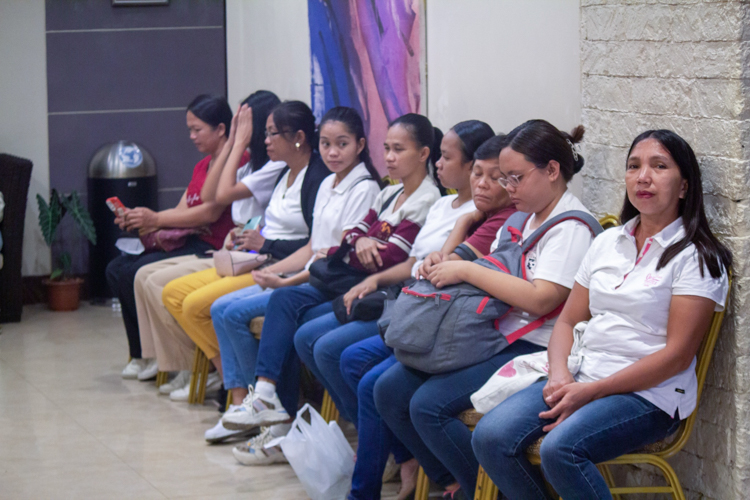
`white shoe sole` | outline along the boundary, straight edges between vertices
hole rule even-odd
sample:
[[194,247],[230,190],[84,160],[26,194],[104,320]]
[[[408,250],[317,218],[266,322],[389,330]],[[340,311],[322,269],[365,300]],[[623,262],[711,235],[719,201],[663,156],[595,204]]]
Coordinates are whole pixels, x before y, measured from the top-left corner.
[[256,413],[256,422],[234,422],[230,420],[226,420],[222,419],[223,426],[229,430],[248,430],[257,428],[270,426],[288,421],[291,418],[287,415],[281,415],[273,410],[265,410],[260,412]]
[[289,463],[281,451],[263,459],[259,459],[253,454],[246,452],[240,451],[235,448],[233,448],[232,452],[237,461],[243,465],[254,466],[258,466],[271,465],[279,463]]

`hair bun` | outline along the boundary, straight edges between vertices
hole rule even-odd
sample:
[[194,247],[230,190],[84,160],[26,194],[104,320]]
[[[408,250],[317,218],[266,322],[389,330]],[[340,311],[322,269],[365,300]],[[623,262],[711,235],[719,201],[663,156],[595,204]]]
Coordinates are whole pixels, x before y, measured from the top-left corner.
[[579,152],[578,156],[578,160],[574,161],[574,165],[573,170],[576,175],[583,168],[585,161],[584,162],[584,158]]

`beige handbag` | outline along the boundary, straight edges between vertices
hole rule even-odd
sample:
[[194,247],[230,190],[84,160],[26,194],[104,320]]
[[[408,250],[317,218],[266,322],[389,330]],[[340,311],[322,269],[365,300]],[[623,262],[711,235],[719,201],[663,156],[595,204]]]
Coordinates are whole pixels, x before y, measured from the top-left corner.
[[245,252],[222,249],[213,253],[215,269],[218,275],[223,277],[232,276],[238,276],[249,272],[259,267],[270,260],[270,255]]

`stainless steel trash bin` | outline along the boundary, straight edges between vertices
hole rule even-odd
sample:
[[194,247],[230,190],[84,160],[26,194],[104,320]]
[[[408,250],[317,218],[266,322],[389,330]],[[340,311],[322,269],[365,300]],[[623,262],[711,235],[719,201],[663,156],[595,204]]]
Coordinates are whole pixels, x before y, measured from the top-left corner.
[[106,205],[106,199],[116,195],[127,208],[142,206],[157,210],[158,204],[156,165],[152,156],[140,145],[127,141],[119,141],[100,148],[94,155],[89,164],[88,179],[88,206],[97,232],[98,242],[96,246],[90,246],[89,259],[89,276],[90,296],[93,301],[109,298],[113,296],[106,283],[105,270],[108,263],[121,253],[115,246],[115,241],[124,233],[113,223],[114,215]]

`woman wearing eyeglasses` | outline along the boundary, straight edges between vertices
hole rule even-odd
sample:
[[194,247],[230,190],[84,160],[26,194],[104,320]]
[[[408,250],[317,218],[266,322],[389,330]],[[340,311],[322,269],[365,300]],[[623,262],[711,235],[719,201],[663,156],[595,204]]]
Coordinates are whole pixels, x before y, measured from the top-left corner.
[[[384,421],[421,464],[428,476],[443,487],[451,498],[470,498],[474,492],[479,464],[471,447],[471,431],[457,418],[461,412],[472,407],[470,395],[481,387],[494,372],[513,357],[546,349],[555,320],[554,317],[508,346],[487,361],[448,373],[431,375],[397,363],[381,375],[374,387],[375,404]],[[434,264],[427,277],[438,288],[461,282],[470,283],[514,307],[499,322],[500,333],[507,335],[550,313],[566,300],[574,283],[575,274],[592,241],[592,234],[587,226],[573,219],[553,226],[526,256],[526,279],[493,271],[468,261],[446,261]],[[499,156],[501,176],[498,180],[506,189],[518,210],[531,214],[521,232],[525,240],[546,220],[570,210],[588,211],[566,186],[583,165],[583,159],[573,148],[582,139],[584,130],[581,125],[568,134],[541,120],[532,120],[521,125],[508,134]]]

